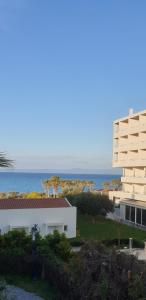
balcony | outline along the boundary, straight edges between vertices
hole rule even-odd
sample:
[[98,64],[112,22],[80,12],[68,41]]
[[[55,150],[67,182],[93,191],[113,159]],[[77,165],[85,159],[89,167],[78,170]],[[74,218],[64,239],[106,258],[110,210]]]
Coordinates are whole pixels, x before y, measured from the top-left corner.
[[120,198],[120,199],[119,203],[122,200],[128,198],[126,199],[137,200],[142,201],[146,201],[146,195],[141,194],[137,194],[121,191],[110,191],[109,193],[109,197],[112,201],[114,197],[116,198]]
[[135,184],[133,183],[138,184],[146,184],[146,177],[121,177],[121,182],[124,183],[132,183]]
[[138,159],[134,158],[130,159],[126,158],[128,159],[113,159],[113,167],[117,167],[121,168],[126,167],[146,167],[146,159]]
[[138,122],[135,124],[129,124],[126,126],[122,127],[122,126],[118,128],[114,129],[114,137],[125,136],[123,135],[131,134],[135,134],[140,132],[144,132],[145,131],[146,133],[146,122],[142,123],[143,122]]

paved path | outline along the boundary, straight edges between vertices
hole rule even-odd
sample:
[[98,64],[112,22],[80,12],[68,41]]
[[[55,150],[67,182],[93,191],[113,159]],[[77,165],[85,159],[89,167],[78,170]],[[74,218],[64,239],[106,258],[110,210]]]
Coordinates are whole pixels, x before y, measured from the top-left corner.
[[8,300],[44,300],[44,299],[38,296],[33,293],[27,292],[24,290],[20,288],[13,286],[7,285],[6,289],[6,293]]

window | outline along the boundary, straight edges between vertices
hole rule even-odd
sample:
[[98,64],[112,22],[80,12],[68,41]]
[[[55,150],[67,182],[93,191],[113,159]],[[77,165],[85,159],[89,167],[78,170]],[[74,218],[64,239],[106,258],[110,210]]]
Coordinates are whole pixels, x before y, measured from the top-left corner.
[[130,221],[135,223],[135,207],[131,207],[131,217]]
[[141,209],[139,208],[137,208],[136,217],[136,223],[141,225]]
[[135,223],[135,207],[127,206],[126,204],[126,208],[125,219]]
[[68,225],[64,225],[64,231],[67,231],[68,229]]
[[130,220],[130,206],[127,206],[126,204],[126,215],[125,216],[126,220]]
[[142,225],[146,226],[146,210],[142,210]]

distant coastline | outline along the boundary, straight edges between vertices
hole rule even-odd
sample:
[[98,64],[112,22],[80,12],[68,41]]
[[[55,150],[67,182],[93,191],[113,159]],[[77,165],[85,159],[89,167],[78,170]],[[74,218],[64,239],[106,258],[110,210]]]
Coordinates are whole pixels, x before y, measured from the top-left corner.
[[12,169],[8,168],[9,169],[0,169],[0,173],[11,173],[9,172],[16,173],[39,173],[56,174],[70,174],[87,175],[117,175],[117,176],[122,174],[121,170],[119,168],[118,172],[117,169],[99,169],[95,170],[77,169],[66,169],[62,170],[56,169],[14,169],[16,168]]
[[15,170],[15,171],[0,172],[0,192],[9,192],[13,191],[18,192],[33,192],[31,191],[41,192],[43,191],[42,182],[43,181],[47,179],[53,175],[57,175],[63,178],[64,179],[70,179],[74,180],[78,179],[83,180],[90,180],[95,182],[95,188],[102,188],[102,183],[106,181],[110,181],[115,178],[119,178],[120,176],[121,175],[113,174],[76,174],[61,173],[55,172],[57,173],[43,172],[27,172]]

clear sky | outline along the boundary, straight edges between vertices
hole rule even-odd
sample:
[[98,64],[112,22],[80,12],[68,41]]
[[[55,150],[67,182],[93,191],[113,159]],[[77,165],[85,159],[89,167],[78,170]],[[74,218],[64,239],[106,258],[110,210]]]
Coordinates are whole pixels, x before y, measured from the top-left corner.
[[128,0],[117,1],[107,0],[60,0],[0,0],[0,120],[1,136],[0,151],[6,151],[11,158],[15,159],[15,168],[26,169],[53,169],[78,171],[85,170],[110,169],[112,156],[112,121],[127,114],[129,107],[137,111],[146,109],[146,1]]

